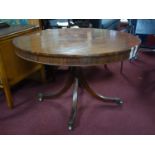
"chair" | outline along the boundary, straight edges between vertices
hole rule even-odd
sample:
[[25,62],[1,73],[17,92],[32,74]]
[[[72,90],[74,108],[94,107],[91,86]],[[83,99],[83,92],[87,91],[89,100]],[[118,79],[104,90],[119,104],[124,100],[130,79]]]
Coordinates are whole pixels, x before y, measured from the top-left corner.
[[[151,19],[130,19],[129,22],[129,33],[131,33],[131,34],[139,36],[139,37],[141,40],[141,44],[139,48],[143,51],[154,51],[155,49],[155,43],[151,44],[153,45],[148,44],[148,36],[153,35],[155,35],[155,20]],[[136,52],[133,57],[133,59],[136,59],[137,57],[137,52]]]

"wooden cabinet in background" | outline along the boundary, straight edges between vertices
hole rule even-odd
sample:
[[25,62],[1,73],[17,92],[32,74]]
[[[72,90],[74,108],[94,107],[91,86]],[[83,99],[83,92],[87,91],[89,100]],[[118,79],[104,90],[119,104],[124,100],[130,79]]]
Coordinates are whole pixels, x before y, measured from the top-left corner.
[[13,38],[23,35],[27,34],[32,33],[39,30],[39,28],[34,26],[26,25],[28,26],[11,26],[7,28],[0,29],[0,88],[3,88],[5,93],[6,98],[8,107],[11,108],[13,108],[13,101],[12,96],[10,91],[10,87],[16,84],[25,78],[29,76],[33,73],[39,71],[40,71],[42,80],[44,80],[45,82],[44,66],[40,64],[34,63],[32,61],[32,63],[22,59],[17,56],[16,55],[14,51],[14,47],[12,43]]

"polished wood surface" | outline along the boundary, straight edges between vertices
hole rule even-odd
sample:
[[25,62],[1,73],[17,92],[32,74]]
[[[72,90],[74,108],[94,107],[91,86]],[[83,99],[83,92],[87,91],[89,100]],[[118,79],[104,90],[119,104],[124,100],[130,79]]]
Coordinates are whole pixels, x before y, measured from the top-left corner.
[[44,67],[43,65],[25,61],[26,60],[21,59],[16,55],[14,51],[15,49],[12,43],[12,40],[16,37],[23,35],[27,35],[37,31],[39,31],[38,27],[27,25],[29,26],[12,26],[8,28],[0,29],[0,88],[3,88],[6,96],[8,107],[11,108],[13,107],[13,103],[12,98],[10,91],[10,87],[16,84],[22,80],[26,78],[31,75],[31,74],[36,72],[39,71],[43,80],[45,79],[44,71]]
[[18,37],[13,40],[13,44],[15,45],[17,55],[27,60],[41,63],[46,64],[56,65],[79,66],[88,66],[102,64],[110,63],[116,61],[121,61],[128,58],[131,48],[140,44],[140,40],[136,37],[130,34],[124,32],[120,32],[112,30],[97,29],[89,28],[80,28],[78,29],[50,29],[41,31],[31,35],[24,36]]

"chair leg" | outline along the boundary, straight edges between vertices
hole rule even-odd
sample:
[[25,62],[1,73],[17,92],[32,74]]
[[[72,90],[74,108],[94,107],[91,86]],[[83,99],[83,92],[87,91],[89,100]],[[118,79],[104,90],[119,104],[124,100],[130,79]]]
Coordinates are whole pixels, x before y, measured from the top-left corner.
[[137,59],[138,55],[138,53],[137,52],[139,47],[137,46],[133,47],[132,47],[131,51],[130,62],[132,62],[132,61]]

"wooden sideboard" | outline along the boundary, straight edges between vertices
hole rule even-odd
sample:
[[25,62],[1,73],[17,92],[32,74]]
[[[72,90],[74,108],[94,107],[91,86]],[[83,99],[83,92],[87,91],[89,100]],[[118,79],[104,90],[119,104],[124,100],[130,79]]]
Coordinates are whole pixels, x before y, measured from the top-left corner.
[[39,27],[28,25],[26,26],[11,26],[7,28],[0,29],[0,88],[3,88],[4,90],[7,102],[7,104],[9,108],[13,108],[13,99],[11,94],[10,87],[16,84],[22,80],[26,78],[35,72],[40,71],[42,80],[45,81],[45,76],[44,67],[43,65],[31,62],[29,62],[20,58],[17,56],[16,55],[14,51],[14,47],[12,43],[12,40],[16,37],[23,35],[29,34],[34,32],[39,31]]

